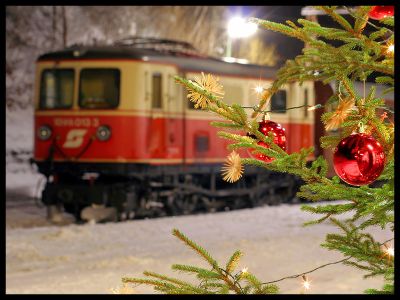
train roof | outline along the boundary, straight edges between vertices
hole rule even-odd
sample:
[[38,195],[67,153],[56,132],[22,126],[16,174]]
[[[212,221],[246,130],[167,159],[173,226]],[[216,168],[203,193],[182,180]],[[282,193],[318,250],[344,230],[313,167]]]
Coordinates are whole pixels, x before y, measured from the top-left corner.
[[131,47],[126,45],[116,44],[112,45],[96,46],[74,46],[58,51],[46,53],[38,57],[38,61],[58,60],[105,59],[131,59],[171,64],[175,65],[184,72],[192,71],[246,77],[270,79],[276,77],[277,68],[270,67],[251,64],[245,64],[233,62],[231,63],[218,58],[202,55],[194,51],[184,52],[166,51],[154,49]]

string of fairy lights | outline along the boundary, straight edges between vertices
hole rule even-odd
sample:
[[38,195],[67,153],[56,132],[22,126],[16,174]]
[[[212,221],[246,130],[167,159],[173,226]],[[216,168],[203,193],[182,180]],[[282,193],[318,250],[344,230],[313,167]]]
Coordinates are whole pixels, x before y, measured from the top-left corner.
[[[282,281],[288,279],[292,279],[301,277],[301,286],[304,292],[311,289],[311,279],[306,275],[328,266],[338,264],[350,260],[353,256],[349,256],[345,258],[337,261],[327,263],[319,266],[311,270],[299,273],[299,274],[292,275],[280,278],[280,279],[270,281],[262,283],[263,285],[270,284]],[[394,246],[388,243],[394,240],[392,237],[379,245],[384,247],[383,248],[384,257],[386,257],[390,260],[394,258]],[[241,271],[242,274],[248,272],[248,268],[244,267]]]

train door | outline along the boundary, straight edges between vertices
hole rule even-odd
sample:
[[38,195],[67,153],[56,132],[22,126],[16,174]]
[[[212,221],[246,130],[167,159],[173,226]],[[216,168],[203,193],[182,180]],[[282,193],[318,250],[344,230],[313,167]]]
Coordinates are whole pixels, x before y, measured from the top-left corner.
[[[298,107],[295,109],[289,110],[286,112],[289,118],[288,121],[288,125],[286,129],[288,152],[290,153],[299,151],[303,148],[314,146],[314,112],[309,110],[309,107],[314,105],[314,91],[312,82],[305,82],[301,85],[297,82],[290,83],[288,102],[288,107]],[[308,159],[312,159],[311,155]]]
[[150,87],[149,96],[150,100],[149,119],[147,137],[147,147],[150,158],[156,158],[160,159],[165,157],[167,145],[165,125],[165,107],[166,101],[165,97],[166,89],[166,77],[161,66],[150,66],[146,75],[148,84]]
[[[190,102],[187,97],[187,89],[180,85],[178,87],[177,93],[177,97],[179,100],[179,106],[181,110],[182,114],[182,118],[180,124],[182,129],[180,133],[180,135],[182,142],[182,154],[183,164],[186,164],[188,156],[188,149],[186,140],[187,136],[187,129],[186,125],[187,119],[187,112],[188,102]],[[182,78],[186,78],[186,74],[185,73],[181,71],[178,75]]]
[[183,145],[181,120],[182,116],[182,109],[178,95],[178,86],[174,80],[174,76],[177,70],[173,67],[152,65],[146,70],[146,83],[148,87],[149,109],[149,118],[147,140],[147,148],[150,159],[163,159],[167,162],[179,163],[182,158],[182,149]]
[[[188,92],[186,88],[183,88],[183,103],[182,107],[184,111],[184,138],[185,142],[184,153],[184,163],[192,163],[196,158],[196,160],[203,155],[202,154],[207,151],[208,146],[209,138],[205,133],[201,135],[202,128],[196,124],[200,111],[194,108],[194,103],[190,101],[187,97]],[[190,80],[195,80],[195,77],[200,75],[193,73],[185,73],[183,77]],[[197,147],[199,151],[195,151]]]
[[315,124],[314,116],[314,112],[308,108],[315,105],[315,98],[314,93],[313,82],[305,82],[297,87],[299,92],[298,96],[300,101],[298,106],[303,106],[298,112],[298,121],[301,139],[300,144],[300,148],[306,148],[314,145],[315,141],[314,140],[314,122]]
[[182,124],[183,116],[183,108],[181,102],[182,100],[179,94],[179,90],[180,86],[175,82],[174,77],[176,74],[176,69],[167,70],[166,79],[165,109],[165,114],[166,116],[165,121],[166,141],[165,141],[167,149],[166,154],[166,158],[175,160],[182,160],[183,152],[183,128]]
[[287,147],[288,153],[298,152],[303,148],[312,147],[314,142],[313,137],[314,132],[312,128],[313,124],[313,116],[312,112],[308,110],[308,105],[312,106],[314,101],[312,94],[312,90],[309,83],[305,82],[301,85],[297,82],[292,82],[289,86],[287,101],[287,105],[286,109],[293,107],[298,107],[295,109],[287,110],[286,112],[288,119],[286,129]]

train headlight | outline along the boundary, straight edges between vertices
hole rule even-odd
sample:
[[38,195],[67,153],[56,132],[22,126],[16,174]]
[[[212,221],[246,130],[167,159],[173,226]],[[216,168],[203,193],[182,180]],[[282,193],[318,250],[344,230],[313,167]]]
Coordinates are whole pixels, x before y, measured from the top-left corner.
[[52,132],[51,128],[47,125],[43,125],[41,126],[40,126],[37,132],[37,135],[40,140],[45,141],[51,138]]
[[106,141],[110,139],[111,135],[111,131],[110,127],[105,125],[102,125],[98,127],[96,134],[97,138],[101,141]]

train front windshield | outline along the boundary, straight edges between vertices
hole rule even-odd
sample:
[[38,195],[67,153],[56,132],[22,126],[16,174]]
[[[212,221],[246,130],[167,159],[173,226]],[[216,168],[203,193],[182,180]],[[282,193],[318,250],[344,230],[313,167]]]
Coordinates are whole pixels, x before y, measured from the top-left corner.
[[74,69],[45,69],[42,73],[41,79],[40,106],[41,109],[66,109],[71,108],[73,103],[74,85],[74,81],[75,73]]
[[118,106],[119,102],[120,71],[117,69],[110,69],[86,68],[81,70],[80,74],[79,97],[79,104],[81,108],[114,108]]
[[44,69],[41,74],[40,93],[40,98],[39,105],[40,109],[71,109],[74,103],[75,77],[79,75],[78,94],[78,99],[79,107],[86,109],[110,109],[118,107],[120,99],[120,71],[116,69],[86,68],[81,69],[79,73],[72,69],[52,68],[54,69]]

